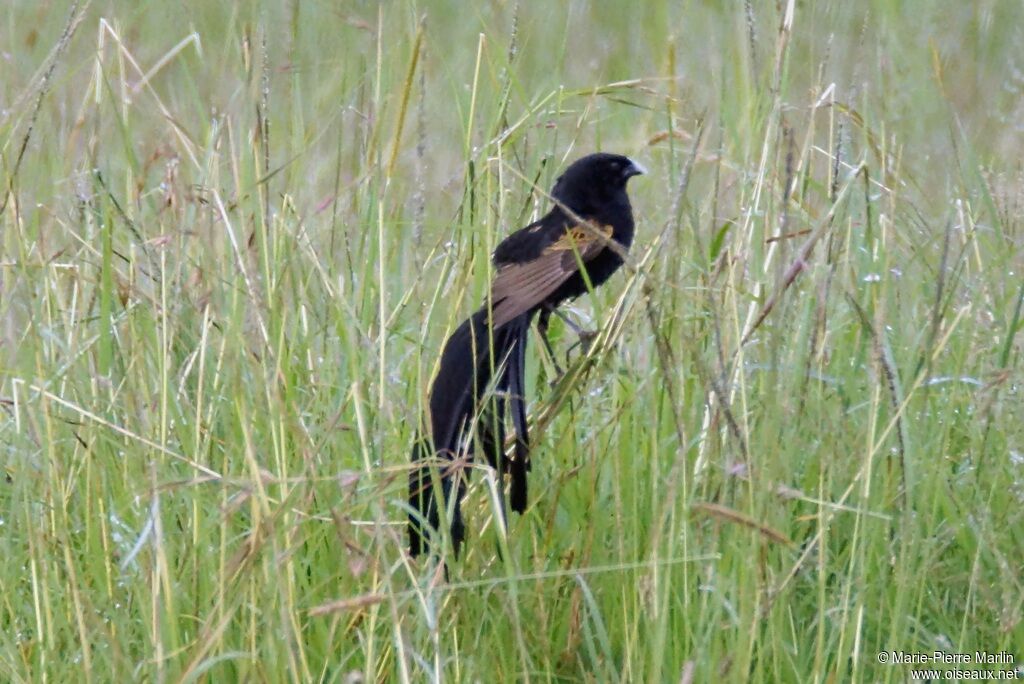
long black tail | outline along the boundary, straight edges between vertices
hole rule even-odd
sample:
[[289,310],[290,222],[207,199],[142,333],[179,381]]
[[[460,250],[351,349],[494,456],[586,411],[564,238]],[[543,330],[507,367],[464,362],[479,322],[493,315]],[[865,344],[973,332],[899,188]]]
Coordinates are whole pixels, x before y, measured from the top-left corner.
[[[476,448],[482,450],[490,465],[511,476],[510,504],[513,511],[524,512],[527,500],[528,442],[524,394],[526,341],[532,313],[526,313],[493,331],[489,330],[486,309],[481,309],[461,324],[446,342],[441,358],[439,371],[431,386],[429,427],[431,438],[418,437],[412,451],[412,462],[420,465],[411,471],[409,481],[409,532],[410,552],[415,556],[429,549],[429,537],[441,528],[440,507],[448,507],[451,537],[456,556],[466,535],[460,507],[469,473],[467,466]],[[510,412],[516,437],[514,454],[510,460],[504,454],[506,411]],[[442,461],[434,476],[425,460],[434,455]],[[441,489],[440,502],[434,491],[434,477],[439,478]]]

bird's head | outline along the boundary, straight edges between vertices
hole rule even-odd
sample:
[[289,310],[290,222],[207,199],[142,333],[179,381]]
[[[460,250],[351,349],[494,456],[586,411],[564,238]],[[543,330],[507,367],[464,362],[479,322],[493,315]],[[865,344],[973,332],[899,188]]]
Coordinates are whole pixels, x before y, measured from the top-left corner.
[[625,156],[607,153],[595,153],[583,157],[572,163],[558,179],[552,191],[552,197],[577,213],[581,214],[594,212],[609,203],[628,201],[625,194],[626,184],[631,177],[647,173],[644,167]]

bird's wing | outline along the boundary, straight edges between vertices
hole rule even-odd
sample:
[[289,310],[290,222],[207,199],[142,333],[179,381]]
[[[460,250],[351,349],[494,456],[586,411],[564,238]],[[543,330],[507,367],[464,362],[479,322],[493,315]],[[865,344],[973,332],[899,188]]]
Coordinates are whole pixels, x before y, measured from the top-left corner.
[[491,288],[491,299],[493,306],[491,324],[497,328],[536,306],[557,290],[560,285],[579,270],[579,263],[588,261],[596,256],[605,247],[613,232],[612,226],[605,225],[588,228],[578,225],[568,228],[556,241],[545,247],[539,257],[526,262],[505,264],[499,267]]

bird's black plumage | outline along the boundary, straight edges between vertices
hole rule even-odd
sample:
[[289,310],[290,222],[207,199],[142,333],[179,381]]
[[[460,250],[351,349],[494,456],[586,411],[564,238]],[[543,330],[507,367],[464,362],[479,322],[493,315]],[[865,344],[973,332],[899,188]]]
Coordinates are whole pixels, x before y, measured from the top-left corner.
[[[516,512],[524,512],[527,504],[526,476],[530,466],[524,389],[526,339],[533,317],[540,312],[539,326],[546,330],[547,317],[561,302],[578,296],[606,281],[622,265],[622,257],[609,243],[609,239],[628,250],[634,238],[634,222],[626,188],[628,179],[645,171],[625,156],[600,153],[584,157],[571,164],[557,181],[551,193],[555,205],[543,218],[506,237],[494,250],[493,263],[496,271],[487,302],[456,329],[444,346],[437,375],[430,389],[429,436],[420,435],[412,451],[414,464],[409,483],[409,529],[411,554],[417,555],[429,547],[429,535],[439,530],[441,519],[433,478],[424,460],[435,455],[445,462],[437,474],[442,488],[441,502],[448,507],[451,536],[456,554],[466,536],[460,503],[465,491],[467,470],[463,467],[477,450],[482,451],[491,466],[510,476],[509,506]],[[510,414],[515,440],[512,456],[504,455],[506,414]]]

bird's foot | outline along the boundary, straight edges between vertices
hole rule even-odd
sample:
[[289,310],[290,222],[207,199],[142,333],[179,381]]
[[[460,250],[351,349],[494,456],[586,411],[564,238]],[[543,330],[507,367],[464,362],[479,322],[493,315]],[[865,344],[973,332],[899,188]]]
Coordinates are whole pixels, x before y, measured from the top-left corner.
[[566,364],[570,363],[570,353],[579,346],[580,353],[584,355],[588,353],[599,334],[599,331],[593,330],[577,329],[578,339],[566,352]]

